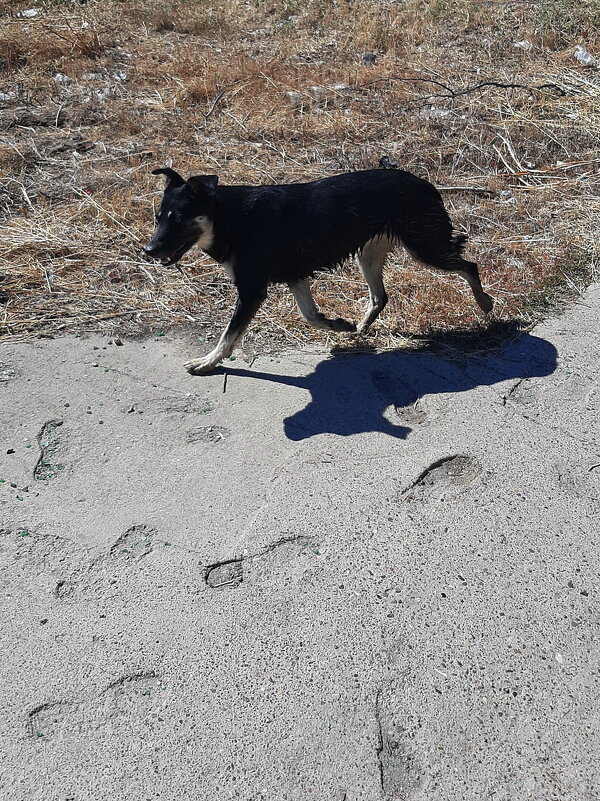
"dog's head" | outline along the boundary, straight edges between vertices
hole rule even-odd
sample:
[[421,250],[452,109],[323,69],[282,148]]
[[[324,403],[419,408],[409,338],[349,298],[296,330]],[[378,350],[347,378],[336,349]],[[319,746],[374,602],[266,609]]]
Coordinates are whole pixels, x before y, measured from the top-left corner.
[[213,175],[192,176],[187,181],[174,170],[170,168],[162,168],[152,171],[156,175],[163,174],[166,178],[166,184],[161,201],[156,213],[157,227],[150,241],[144,248],[145,253],[165,265],[175,264],[197,242],[203,250],[209,250],[213,241],[213,223],[218,177]]

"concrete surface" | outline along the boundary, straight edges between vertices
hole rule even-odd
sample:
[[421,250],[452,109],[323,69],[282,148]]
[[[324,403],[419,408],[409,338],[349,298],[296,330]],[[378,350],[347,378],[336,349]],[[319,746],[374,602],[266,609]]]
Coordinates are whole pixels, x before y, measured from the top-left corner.
[[228,799],[294,801],[598,799],[600,785],[598,604],[600,483],[598,329],[600,285],[567,312],[493,354],[449,359],[413,352],[335,356],[297,352],[244,364],[239,358],[218,375],[190,378],[180,365],[195,353],[188,343],[161,337],[117,346],[97,336],[3,346],[0,352],[1,686],[0,786],[3,799],[37,801]]

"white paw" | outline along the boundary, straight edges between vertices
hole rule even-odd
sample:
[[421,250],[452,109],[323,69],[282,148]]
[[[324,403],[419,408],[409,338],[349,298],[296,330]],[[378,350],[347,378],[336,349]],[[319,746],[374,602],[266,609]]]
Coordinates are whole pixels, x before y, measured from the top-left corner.
[[219,360],[208,357],[204,357],[204,358],[192,360],[185,363],[184,366],[189,373],[195,375],[201,375],[210,372],[216,368]]

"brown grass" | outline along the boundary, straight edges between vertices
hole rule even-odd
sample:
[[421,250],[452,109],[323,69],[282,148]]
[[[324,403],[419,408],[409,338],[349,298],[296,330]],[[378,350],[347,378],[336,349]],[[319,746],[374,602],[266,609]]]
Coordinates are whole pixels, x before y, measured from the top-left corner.
[[[194,322],[205,338],[213,335],[229,315],[234,293],[217,265],[194,250],[179,267],[167,269],[140,259],[140,247],[152,230],[152,206],[161,187],[150,170],[169,161],[183,173],[218,172],[222,182],[267,183],[309,179],[377,164],[383,154],[439,186],[458,229],[470,235],[469,255],[480,263],[484,284],[497,301],[495,319],[534,322],[552,299],[581,290],[594,274],[598,254],[600,82],[597,69],[580,67],[571,52],[580,43],[600,57],[599,0],[547,0],[542,4],[510,2],[343,0],[188,2],[147,0],[142,4],[91,1],[85,4],[48,2],[40,6],[0,1],[0,336],[8,341],[83,329],[141,331]],[[402,337],[444,330],[473,330],[486,325],[460,279],[429,275],[399,252],[387,267],[391,301],[369,339],[379,347],[393,346]],[[300,321],[287,292],[275,287],[248,338],[253,346],[334,341]],[[315,289],[324,310],[356,319],[367,292],[356,270],[321,277]],[[36,17],[21,17],[19,11],[38,6]],[[363,64],[364,51],[376,54],[375,64]]]

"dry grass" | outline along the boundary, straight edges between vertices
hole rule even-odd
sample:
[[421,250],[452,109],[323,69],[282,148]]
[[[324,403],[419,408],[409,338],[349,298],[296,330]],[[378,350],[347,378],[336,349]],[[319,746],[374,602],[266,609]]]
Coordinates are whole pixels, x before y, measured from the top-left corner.
[[[183,173],[218,172],[222,182],[264,183],[303,180],[376,164],[383,153],[440,187],[457,228],[470,234],[469,255],[480,263],[484,284],[497,301],[495,319],[534,322],[545,300],[580,291],[591,278],[598,258],[600,81],[597,69],[581,67],[571,54],[578,43],[600,56],[600,3],[596,0],[547,0],[542,4],[513,2],[325,0],[183,2],[147,0],[142,4],[91,1],[87,3],[0,4],[0,338],[13,341],[70,330],[143,331],[193,322],[209,338],[228,317],[234,294],[217,265],[194,250],[179,267],[167,269],[140,259],[140,245],[149,237],[159,184],[149,171],[170,161]],[[387,269],[391,301],[369,340],[379,347],[393,346],[399,338],[446,330],[472,330],[485,325],[461,280],[430,275],[398,253]],[[327,335],[302,324],[287,293],[275,287],[248,339],[254,346],[331,341]],[[324,309],[356,319],[366,290],[356,271],[342,271],[317,281],[316,292]],[[376,54],[375,64],[363,64],[364,52]],[[18,15],[31,7],[40,8],[34,17]]]

